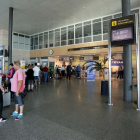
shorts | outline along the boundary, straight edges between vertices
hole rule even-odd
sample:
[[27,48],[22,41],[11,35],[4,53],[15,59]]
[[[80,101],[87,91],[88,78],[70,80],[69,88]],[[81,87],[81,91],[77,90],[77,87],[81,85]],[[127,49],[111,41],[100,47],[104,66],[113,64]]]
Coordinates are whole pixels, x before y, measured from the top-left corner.
[[21,95],[23,93],[19,93],[19,96],[16,96],[16,92],[14,92],[14,98],[15,104],[18,104],[20,106],[24,105],[24,103],[23,99]]
[[34,76],[34,80],[38,80],[39,77],[38,76]]
[[28,80],[28,85],[33,85],[33,80]]

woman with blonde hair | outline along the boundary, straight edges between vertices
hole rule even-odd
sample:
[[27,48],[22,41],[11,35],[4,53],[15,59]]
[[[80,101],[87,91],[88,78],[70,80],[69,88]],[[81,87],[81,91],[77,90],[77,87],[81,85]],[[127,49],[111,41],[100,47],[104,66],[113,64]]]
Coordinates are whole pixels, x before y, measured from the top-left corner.
[[28,91],[33,91],[33,86],[34,78],[34,74],[33,67],[31,66],[29,66],[29,68],[26,73],[27,77],[26,76],[28,83]]

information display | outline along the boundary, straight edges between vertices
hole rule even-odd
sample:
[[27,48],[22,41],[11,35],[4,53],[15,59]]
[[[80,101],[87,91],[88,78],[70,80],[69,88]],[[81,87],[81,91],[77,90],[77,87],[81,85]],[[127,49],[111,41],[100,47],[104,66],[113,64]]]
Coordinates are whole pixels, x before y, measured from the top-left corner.
[[116,45],[120,46],[121,45],[133,44],[135,43],[134,28],[134,23],[135,19],[134,15],[130,15],[128,16],[115,19],[112,19],[111,22],[111,44],[112,46]]
[[132,28],[131,27],[127,27],[127,28],[118,29],[116,30],[112,30],[112,41],[120,41],[124,40],[133,39],[133,35]]

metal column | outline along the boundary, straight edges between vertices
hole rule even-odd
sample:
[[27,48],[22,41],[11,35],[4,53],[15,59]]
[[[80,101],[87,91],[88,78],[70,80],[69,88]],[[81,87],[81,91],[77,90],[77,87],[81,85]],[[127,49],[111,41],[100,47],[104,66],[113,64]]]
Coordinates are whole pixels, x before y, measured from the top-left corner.
[[135,24],[136,38],[136,53],[137,67],[137,110],[140,110],[140,76],[139,71],[140,67],[139,69],[139,64],[140,60],[138,59],[140,59],[139,54],[139,35],[138,22],[138,14],[136,14],[135,17]]
[[8,68],[10,64],[11,62],[12,64],[12,39],[13,25],[13,9],[11,6],[9,9],[9,30],[8,43]]
[[[123,48],[123,52],[124,68],[124,100],[130,102],[132,101],[132,46],[130,45],[124,45]],[[122,0],[122,16],[125,16],[130,15],[130,0]]]
[[109,106],[113,105],[112,102],[112,89],[111,76],[111,38],[110,40],[111,34],[111,29],[110,31],[111,28],[110,21],[108,21],[108,54],[109,68],[109,101],[108,105],[111,105]]

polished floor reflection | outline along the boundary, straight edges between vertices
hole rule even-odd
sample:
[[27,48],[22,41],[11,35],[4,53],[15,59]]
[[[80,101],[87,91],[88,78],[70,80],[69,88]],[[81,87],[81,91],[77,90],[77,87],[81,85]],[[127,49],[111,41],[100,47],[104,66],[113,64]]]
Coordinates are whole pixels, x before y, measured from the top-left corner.
[[[0,140],[64,140],[140,140],[140,135],[139,131],[140,129],[140,112],[136,111],[134,108],[136,105],[132,103],[128,103],[123,101],[123,80],[114,80],[113,78],[112,85],[113,107],[107,106],[108,97],[100,95],[100,86],[101,80],[97,77],[95,82],[87,82],[86,79],[78,79],[72,78],[72,80],[68,81],[64,78],[61,80],[54,80],[47,83],[42,83],[34,92],[30,92],[25,99],[25,108],[24,117],[22,120],[16,121],[12,117],[8,117],[11,111],[13,111],[14,106],[13,102],[11,108],[5,108],[3,113],[8,119],[6,123],[0,124]],[[137,92],[133,89],[133,100],[137,100]],[[133,81],[134,85],[136,82],[136,78]]]

